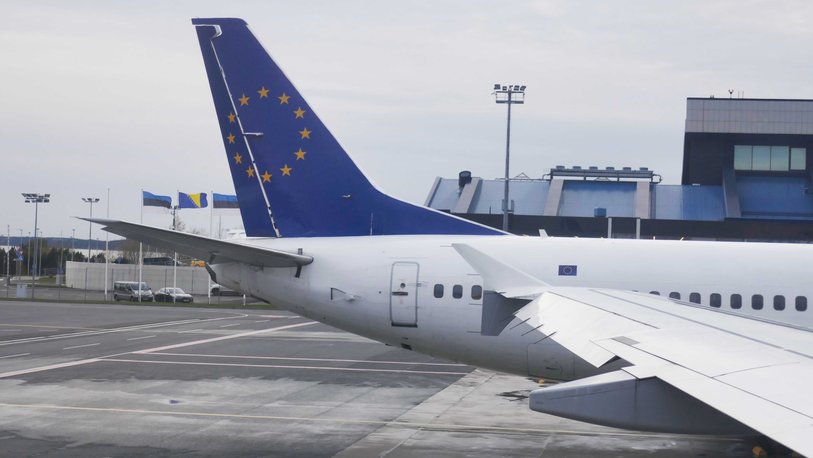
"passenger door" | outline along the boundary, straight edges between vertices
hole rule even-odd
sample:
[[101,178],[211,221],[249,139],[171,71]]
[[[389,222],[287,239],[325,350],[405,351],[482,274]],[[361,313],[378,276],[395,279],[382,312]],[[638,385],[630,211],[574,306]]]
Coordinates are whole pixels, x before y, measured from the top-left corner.
[[400,326],[417,327],[417,295],[419,264],[411,262],[397,262],[392,265],[390,295],[390,304],[391,324],[394,326]]

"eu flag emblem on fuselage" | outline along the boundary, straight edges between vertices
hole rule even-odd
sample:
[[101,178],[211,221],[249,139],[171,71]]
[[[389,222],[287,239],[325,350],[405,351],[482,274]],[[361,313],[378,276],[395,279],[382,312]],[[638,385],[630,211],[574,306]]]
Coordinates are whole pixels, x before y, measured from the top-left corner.
[[577,276],[577,266],[575,265],[559,265],[558,271],[558,275],[561,276]]

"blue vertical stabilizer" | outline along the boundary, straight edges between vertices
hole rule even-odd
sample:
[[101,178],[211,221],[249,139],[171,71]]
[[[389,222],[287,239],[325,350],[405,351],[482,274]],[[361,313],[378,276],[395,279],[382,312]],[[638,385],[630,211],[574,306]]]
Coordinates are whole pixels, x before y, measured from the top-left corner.
[[238,18],[193,19],[196,27],[227,155],[247,236],[317,237],[412,234],[444,234],[497,235],[503,232],[430,209],[395,199],[377,190],[362,173],[250,31],[244,21]]

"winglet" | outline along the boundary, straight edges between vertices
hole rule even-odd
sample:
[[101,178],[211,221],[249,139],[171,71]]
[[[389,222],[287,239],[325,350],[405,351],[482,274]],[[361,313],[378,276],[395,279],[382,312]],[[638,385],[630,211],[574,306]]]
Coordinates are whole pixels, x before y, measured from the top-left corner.
[[508,298],[535,298],[544,292],[550,285],[518,269],[492,257],[466,244],[453,243],[452,246],[483,278],[486,290],[492,290]]

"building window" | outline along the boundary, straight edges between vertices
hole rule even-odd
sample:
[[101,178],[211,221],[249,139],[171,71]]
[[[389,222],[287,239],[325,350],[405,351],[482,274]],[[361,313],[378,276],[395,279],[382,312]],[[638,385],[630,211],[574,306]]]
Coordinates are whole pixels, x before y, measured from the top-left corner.
[[806,148],[790,148],[790,171],[802,171],[806,170]]
[[795,299],[795,307],[797,311],[802,311],[802,312],[807,310],[807,298],[804,296],[797,296]]
[[442,298],[444,294],[444,286],[441,284],[435,284],[434,287],[434,297],[437,298]]
[[751,303],[752,309],[757,310],[761,310],[763,307],[763,296],[758,294],[754,294],[751,299]]
[[453,288],[453,293],[452,291],[453,298],[458,299],[462,298],[463,293],[463,289],[462,285],[454,285]]
[[733,309],[740,309],[742,305],[742,296],[739,294],[732,294],[730,297],[730,307]]
[[689,301],[693,303],[700,304],[701,302],[701,297],[700,293],[695,292],[691,292],[689,297]]
[[773,299],[773,306],[775,310],[780,311],[785,309],[785,297],[781,295],[775,295]]
[[669,295],[670,298],[680,300],[681,296],[679,292],[670,292]]
[[721,307],[721,295],[718,293],[712,293],[710,296],[710,306],[718,308]]
[[775,172],[806,171],[806,148],[793,148],[783,145],[775,146],[753,145],[734,145],[734,169],[746,171],[771,171]]
[[471,298],[475,300],[478,300],[482,298],[482,286],[478,285],[474,285],[471,289]]

